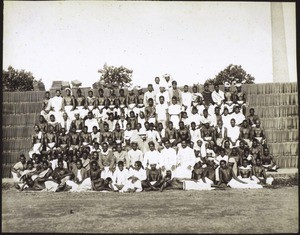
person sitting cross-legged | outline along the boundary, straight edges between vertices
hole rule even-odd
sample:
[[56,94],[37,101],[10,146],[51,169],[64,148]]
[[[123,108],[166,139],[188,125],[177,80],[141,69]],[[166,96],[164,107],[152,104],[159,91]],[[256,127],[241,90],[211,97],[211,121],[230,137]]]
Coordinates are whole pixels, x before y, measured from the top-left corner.
[[260,158],[256,158],[255,161],[255,165],[253,167],[253,174],[252,178],[257,182],[264,184],[272,185],[274,178],[270,176],[271,177],[267,177],[265,170],[265,169],[262,165],[261,160]]
[[72,169],[73,177],[73,179],[66,182],[67,185],[71,187],[71,192],[77,192],[86,191],[91,189],[91,180],[88,176],[88,172],[83,166],[82,162],[79,158],[76,162],[76,168]]
[[242,164],[242,166],[238,167],[238,178],[243,181],[248,183],[250,189],[251,188],[263,188],[263,186],[257,183],[260,183],[253,179],[252,174],[252,168],[250,164],[249,164],[247,159],[243,159]]
[[114,171],[112,181],[113,181],[112,183],[114,191],[117,191],[122,190],[127,181],[129,173],[129,170],[125,168],[124,167],[124,162],[122,161],[118,161],[116,170]]
[[162,181],[162,173],[160,169],[157,169],[156,164],[150,164],[150,169],[146,169],[147,179],[142,181],[142,186],[145,191],[149,191],[153,190],[154,191],[158,191],[162,184],[161,179]]

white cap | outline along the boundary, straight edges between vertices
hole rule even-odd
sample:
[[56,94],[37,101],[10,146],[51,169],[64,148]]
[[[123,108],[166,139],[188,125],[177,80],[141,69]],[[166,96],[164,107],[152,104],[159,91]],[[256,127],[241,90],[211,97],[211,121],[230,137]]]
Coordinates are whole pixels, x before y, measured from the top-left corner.
[[229,82],[225,82],[224,85],[224,87],[230,87],[231,86]]

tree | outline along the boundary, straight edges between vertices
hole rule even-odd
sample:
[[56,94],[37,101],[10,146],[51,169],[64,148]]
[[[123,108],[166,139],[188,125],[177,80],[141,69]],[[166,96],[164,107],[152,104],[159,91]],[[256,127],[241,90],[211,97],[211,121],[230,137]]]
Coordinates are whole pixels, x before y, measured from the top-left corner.
[[254,77],[249,74],[247,74],[245,70],[240,66],[242,65],[236,65],[230,64],[230,65],[216,75],[215,78],[206,80],[206,82],[205,83],[222,85],[226,82],[228,82],[231,84],[238,83],[249,84],[253,84],[255,79]]
[[100,83],[106,84],[103,86],[110,87],[119,87],[117,88],[124,87],[128,87],[132,85],[132,73],[133,71],[123,66],[117,67],[113,66],[109,66],[106,64],[104,64],[103,68],[97,71],[101,74],[100,81]]
[[3,87],[4,91],[32,91],[34,87],[33,88],[34,77],[31,72],[27,72],[24,70],[17,70],[15,69],[11,66],[9,66],[7,71],[3,70],[2,75]]

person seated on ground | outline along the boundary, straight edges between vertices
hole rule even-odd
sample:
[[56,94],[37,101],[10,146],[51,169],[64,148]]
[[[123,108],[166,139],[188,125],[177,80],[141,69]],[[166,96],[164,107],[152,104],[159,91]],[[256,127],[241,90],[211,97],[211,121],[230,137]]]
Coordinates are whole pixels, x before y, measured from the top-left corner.
[[147,169],[146,172],[147,177],[146,180],[141,181],[144,191],[158,191],[162,184],[162,174],[160,169],[157,169],[156,164],[150,164],[150,169]]
[[97,190],[102,184],[102,180],[104,179],[101,179],[101,171],[97,162],[98,161],[92,160],[90,163],[90,174],[89,172],[91,183],[91,188],[93,191],[97,191]]
[[[227,162],[225,163],[228,164],[229,157],[227,157],[229,156],[225,154],[225,149],[220,147],[219,146],[219,150],[218,148],[220,154],[214,159],[216,160],[214,160],[216,165],[219,166],[220,166],[220,162],[223,160]],[[216,181],[219,181],[219,167],[217,167],[216,170]]]
[[43,189],[45,189],[45,182],[50,179],[51,181],[52,177],[53,171],[50,166],[48,161],[43,161],[42,164],[42,169],[41,169],[31,176],[31,178],[34,182],[36,188]]
[[235,174],[237,175],[237,169],[238,165],[240,162],[240,157],[238,153],[238,151],[236,147],[232,148],[232,149],[229,155],[227,156],[229,157],[228,161],[229,165],[231,165]]
[[27,161],[26,165],[27,165],[26,169],[22,172],[20,179],[20,180],[24,182],[24,178],[25,179],[29,177],[31,178],[33,174],[34,175],[37,172],[36,167],[35,169],[34,164],[32,160],[28,160],[30,161]]
[[84,168],[83,167],[82,162],[79,158],[77,161],[76,159],[76,168],[72,169],[72,175],[71,179],[66,181],[66,184],[71,187],[70,191],[73,192],[77,192],[86,191],[91,189],[91,181],[88,175],[88,171]]
[[253,154],[253,158],[256,159],[257,157],[261,157],[263,150],[263,149],[262,145],[260,145],[257,139],[253,139],[252,145],[250,149],[250,152],[252,156]]
[[235,98],[234,95],[234,94],[230,89],[231,86],[229,82],[225,82],[224,87],[224,109],[225,107],[227,108],[229,113],[232,113],[233,111],[234,103],[233,103]]
[[167,138],[164,142],[164,149],[161,150],[161,156],[159,160],[159,165],[161,166],[162,174],[162,175],[166,175],[166,173],[169,169],[172,172],[174,172],[176,168],[177,162],[177,155],[175,149],[171,147],[170,141]]
[[173,122],[170,121],[168,124],[168,126],[165,131],[165,138],[169,140],[171,145],[171,147],[175,147],[177,144],[176,145],[177,135],[177,131],[173,126]]
[[214,133],[213,137],[214,137],[213,139],[217,146],[222,147],[224,143],[224,142],[227,138],[227,129],[223,124],[223,123],[222,119],[221,119],[217,121],[217,125],[214,129]]
[[76,93],[77,93],[77,97],[75,99],[76,109],[79,113],[81,118],[84,119],[87,114],[88,111],[86,107],[86,98],[82,94],[82,90],[79,88]]
[[192,148],[188,147],[187,143],[184,139],[181,144],[181,148],[178,150],[177,157],[177,167],[174,173],[174,177],[182,179],[190,179],[192,171],[192,169],[194,165],[196,160],[194,152]]
[[237,127],[238,126],[242,126],[241,125],[244,120],[246,120],[246,119],[243,113],[240,112],[240,107],[237,105],[234,106],[234,111],[231,115],[231,118],[234,118],[236,122]]
[[217,185],[215,186],[220,187],[226,187],[228,186],[232,188],[247,188],[248,184],[238,178],[237,177],[234,173],[232,168],[227,166],[226,162],[225,160],[221,160],[220,164],[219,173],[219,181]]
[[252,138],[258,140],[258,143],[264,146],[268,145],[267,144],[267,142],[265,132],[263,128],[261,126],[261,122],[262,121],[258,120],[257,119],[256,124],[253,128],[252,126],[252,132],[251,134]]
[[239,140],[240,133],[240,129],[236,124],[236,122],[234,118],[232,118],[231,121],[231,125],[232,126],[228,127],[227,131],[227,135],[228,139],[230,142],[230,146],[231,148],[236,147],[239,145],[240,139]]
[[167,119],[168,117],[169,122],[172,122],[175,129],[178,130],[179,128],[179,122],[181,118],[181,106],[177,103],[178,101],[176,96],[172,97],[172,103],[168,108],[168,114]]
[[44,137],[44,141],[46,148],[47,153],[49,153],[55,151],[57,146],[57,136],[55,132],[54,133],[54,128],[51,124],[51,126],[49,126],[49,130],[48,131],[45,135]]
[[79,149],[80,143],[79,133],[77,133],[75,127],[72,127],[68,135],[69,136],[68,147],[69,150],[75,150]]
[[179,190],[183,190],[183,184],[184,184],[183,180],[181,180],[177,178],[173,178],[172,175],[171,171],[167,171],[166,175],[162,180],[163,183],[160,189],[160,193],[161,192],[164,190],[173,190],[171,189]]
[[64,168],[62,159],[61,161],[60,159],[58,162],[58,165],[54,170],[52,174],[52,179],[47,179],[49,180],[45,181],[45,185],[46,191],[59,192],[64,190],[66,186],[66,182],[71,179],[72,174],[73,173],[66,168]]
[[242,92],[242,84],[238,82],[235,86],[236,86],[236,91],[234,93],[234,102],[239,105],[240,109],[242,109],[242,112],[244,116],[246,113],[246,105],[247,107],[246,100],[246,94],[243,90]]
[[240,134],[239,138],[240,140],[244,140],[250,148],[252,145],[252,143],[251,138],[252,140],[251,131],[251,127],[249,125],[247,120],[244,120],[242,123],[241,127],[240,128]]
[[273,171],[277,172],[277,169],[279,169],[279,166],[277,166],[274,158],[270,153],[269,149],[268,147],[264,147],[263,149],[263,153],[261,157],[262,166],[268,171]]
[[261,119],[258,117],[259,116],[255,114],[255,112],[254,108],[250,108],[249,111],[249,115],[247,116],[247,120],[249,124],[250,127],[254,127],[256,125],[256,121]]
[[[211,185],[215,185],[216,181],[216,171],[215,171],[219,166],[215,164],[214,159],[215,158],[208,157],[206,161],[205,162],[206,165],[204,175],[205,179],[209,179],[205,181],[208,182],[213,182],[213,184]],[[203,168],[203,165],[202,166]]]
[[177,138],[176,143],[177,141],[177,147],[184,139],[186,142],[190,142],[191,138],[190,132],[188,128],[186,128],[183,121],[180,121],[179,124],[179,128],[177,132]]
[[160,152],[157,151],[155,147],[155,143],[152,141],[148,141],[149,151],[145,152],[143,161],[143,165],[144,169],[149,169],[151,164],[155,164],[159,167],[160,167],[159,163],[161,158],[161,156]]
[[206,168],[203,168],[201,162],[197,162],[194,166],[194,168],[192,172],[191,180],[185,180],[183,185],[183,189],[186,190],[210,190],[215,189],[210,186],[213,185],[213,181],[205,177]]
[[38,171],[42,168],[41,155],[39,154],[33,154],[32,163],[33,161],[33,167]]
[[41,188],[38,186],[36,184],[30,176],[26,175],[25,175],[23,179],[23,183],[24,182],[21,188],[20,187],[20,191],[28,190],[28,191],[30,190],[35,191],[39,191],[43,189],[44,188]]
[[128,165],[127,161],[129,161],[128,156],[128,152],[123,150],[122,145],[121,143],[116,145],[116,151],[113,152],[115,158],[117,163],[122,162],[124,163],[122,164],[126,166]]
[[34,153],[39,154],[41,153],[43,146],[42,144],[43,140],[43,134],[38,125],[34,125],[34,131],[35,131],[33,135],[32,136],[32,150],[29,151],[29,157],[32,158],[32,156]]
[[108,149],[108,143],[104,142],[103,144],[102,142],[102,149],[99,154],[99,158],[98,162],[100,169],[101,170],[102,170],[101,174],[101,178],[105,179],[108,177],[112,178],[113,171],[115,167],[116,159],[112,151]]
[[82,158],[80,158],[80,159],[82,163],[82,168],[85,169],[89,174],[90,166],[90,159],[88,158],[89,152],[86,150],[85,149],[82,153]]
[[120,192],[141,192],[142,190],[142,186],[141,182],[147,178],[146,171],[146,169],[145,171],[142,164],[140,161],[136,161],[134,165],[134,168],[130,168],[129,171],[129,176],[126,183],[122,189],[121,188]]
[[26,170],[27,166],[26,162],[26,158],[24,154],[21,154],[19,158],[19,162],[18,162],[12,167],[11,171],[14,183],[15,188],[20,189],[20,188],[23,184],[21,180],[21,177],[24,170]]
[[75,132],[77,133],[82,131],[84,126],[84,122],[82,118],[81,119],[79,111],[74,111],[74,113],[75,119],[71,122],[71,126],[70,129],[71,129],[75,128]]
[[128,170],[131,166],[133,168],[136,161],[138,161],[143,162],[144,158],[143,156],[143,152],[139,149],[138,150],[138,146],[137,142],[133,142],[131,143],[132,149],[128,151],[128,161],[126,161],[126,167]]
[[257,183],[260,183],[256,181],[252,178],[252,168],[250,164],[249,164],[247,159],[243,159],[242,166],[238,167],[238,178],[244,182],[248,182],[246,183],[252,186],[249,188],[263,188],[263,186]]
[[98,129],[99,129],[99,125],[97,120],[95,120],[97,119],[93,117],[93,114],[90,110],[87,115],[87,117],[85,121],[84,122],[84,126],[87,126],[88,130],[87,131],[88,133],[92,133],[93,127],[96,126],[97,128]]
[[63,162],[63,166],[64,168],[68,168],[67,163],[67,162],[63,160],[63,156],[61,152],[57,152],[55,153],[54,154],[54,160],[53,158],[50,162],[51,166],[52,169],[56,169],[54,168],[58,167],[58,161],[62,160]]
[[113,188],[115,192],[117,192],[123,188],[126,183],[129,176],[128,175],[129,173],[128,169],[124,168],[124,162],[122,161],[120,161],[117,163],[117,167],[113,174],[112,183]]
[[267,177],[265,170],[261,163],[261,159],[260,158],[256,158],[255,160],[255,164],[252,169],[253,169],[253,173],[252,171],[253,176],[252,177],[256,182],[260,182],[261,184],[265,184],[272,185],[274,178],[270,176],[271,177]]

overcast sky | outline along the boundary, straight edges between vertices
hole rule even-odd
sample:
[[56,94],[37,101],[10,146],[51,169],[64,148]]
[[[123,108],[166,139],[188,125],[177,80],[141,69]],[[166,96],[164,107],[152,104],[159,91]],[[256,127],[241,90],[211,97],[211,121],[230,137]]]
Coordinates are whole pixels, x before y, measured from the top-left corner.
[[[231,63],[241,65],[245,70],[256,78],[256,83],[272,82],[272,55],[270,3],[250,2],[130,2],[104,1],[78,1],[34,2],[10,1],[4,3],[3,66],[5,70],[10,65],[17,69],[24,69],[32,72],[37,79],[41,79],[49,90],[53,80],[70,81],[76,79],[81,80],[84,86],[90,86],[99,79],[100,75],[97,71],[105,64],[117,66],[123,65],[133,70],[133,83],[137,85],[143,85],[153,81],[155,76],[160,76],[165,73],[169,73],[181,85],[185,84],[202,83],[208,78],[212,78],[221,70]],[[296,46],[295,3],[283,3],[285,21],[290,81],[296,81]]]

